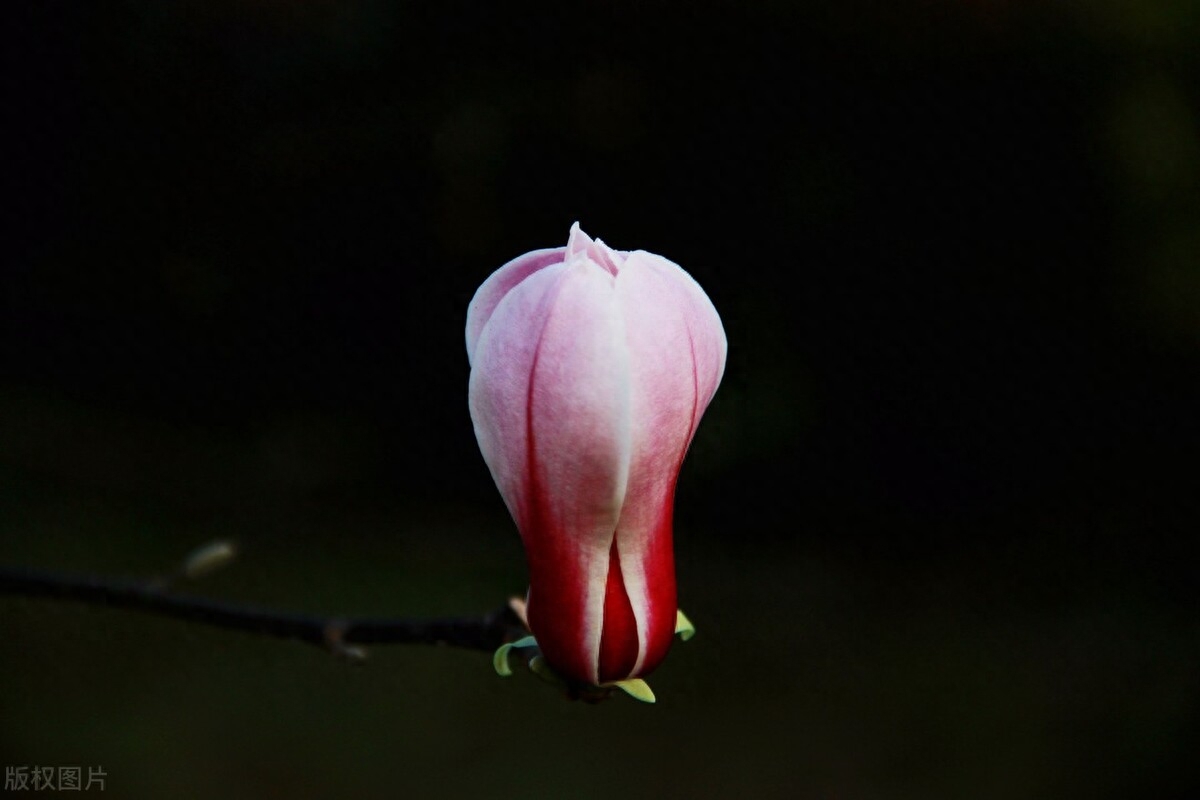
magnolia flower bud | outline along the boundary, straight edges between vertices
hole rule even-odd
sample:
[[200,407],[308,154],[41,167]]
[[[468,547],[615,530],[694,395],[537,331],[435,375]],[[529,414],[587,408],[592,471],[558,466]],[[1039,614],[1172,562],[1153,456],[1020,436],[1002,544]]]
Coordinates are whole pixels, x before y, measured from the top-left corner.
[[673,494],[681,464],[702,415],[716,391],[724,369],[727,344],[719,316],[700,286],[676,264],[646,251],[614,251],[574,225],[566,247],[529,252],[501,267],[482,284],[470,304],[465,335],[470,362],[469,407],[480,449],[523,539],[529,571],[528,622],[549,667],[570,680],[599,686],[645,675],[659,664],[670,646],[677,619],[672,533]]

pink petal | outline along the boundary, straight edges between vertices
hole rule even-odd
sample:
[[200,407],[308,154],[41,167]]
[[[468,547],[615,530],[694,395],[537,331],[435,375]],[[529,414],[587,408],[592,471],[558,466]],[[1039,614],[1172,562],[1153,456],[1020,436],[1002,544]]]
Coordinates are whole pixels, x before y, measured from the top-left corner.
[[549,663],[566,674],[597,683],[605,596],[616,521],[623,504],[628,467],[631,419],[627,350],[611,274],[585,257],[565,266],[544,268],[513,288],[499,303],[477,339],[469,399],[482,452],[521,530],[530,570],[529,621]]
[[627,254],[613,250],[598,239],[593,240],[581,230],[578,221],[571,226],[566,252],[566,260],[571,261],[580,256],[586,256],[614,276],[617,274]]
[[540,331],[545,327],[564,274],[564,265],[556,264],[535,272],[496,303],[476,338],[475,351],[469,382],[468,403],[480,449],[502,496],[519,527],[524,529],[528,505],[524,493],[528,480],[527,418],[530,381],[536,357]]
[[681,268],[661,257],[639,251],[629,255],[616,281],[629,350],[633,419],[629,481],[617,531],[617,546],[624,583],[638,624],[640,655],[631,673],[644,674],[660,662],[672,640],[676,611],[672,542],[673,497],[679,469],[702,414],[714,394],[724,368],[726,341],[720,319],[706,295]]
[[466,340],[469,363],[472,363],[480,334],[501,301],[510,291],[533,273],[562,261],[567,248],[559,247],[533,251],[513,259],[494,272],[478,289],[468,307],[466,330]]

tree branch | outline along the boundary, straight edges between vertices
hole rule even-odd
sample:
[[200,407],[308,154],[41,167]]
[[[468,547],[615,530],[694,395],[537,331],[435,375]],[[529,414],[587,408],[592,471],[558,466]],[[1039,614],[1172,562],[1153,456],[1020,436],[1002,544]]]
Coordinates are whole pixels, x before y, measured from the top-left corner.
[[239,605],[170,592],[162,581],[140,582],[77,574],[50,572],[0,566],[0,595],[7,595],[68,600],[94,605],[134,610],[243,632],[303,641],[351,658],[362,658],[362,650],[347,645],[378,644],[441,644],[489,652],[527,633],[515,611],[508,604],[482,616],[425,619],[329,617],[300,614],[253,606]]

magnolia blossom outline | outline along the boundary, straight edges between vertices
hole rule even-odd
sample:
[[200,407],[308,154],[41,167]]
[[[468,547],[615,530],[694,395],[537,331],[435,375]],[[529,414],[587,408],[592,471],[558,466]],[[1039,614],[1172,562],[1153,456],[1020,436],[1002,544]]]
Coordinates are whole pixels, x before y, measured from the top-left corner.
[[679,471],[698,424],[723,375],[728,346],[719,315],[700,286],[674,262],[645,251],[617,251],[587,236],[575,223],[565,247],[532,251],[505,264],[479,287],[467,311],[466,342],[470,365],[469,408],[480,449],[522,537],[529,571],[527,621],[547,664],[562,677],[584,684],[607,685],[644,676],[663,661],[676,629],[677,610],[672,537],[674,492]]

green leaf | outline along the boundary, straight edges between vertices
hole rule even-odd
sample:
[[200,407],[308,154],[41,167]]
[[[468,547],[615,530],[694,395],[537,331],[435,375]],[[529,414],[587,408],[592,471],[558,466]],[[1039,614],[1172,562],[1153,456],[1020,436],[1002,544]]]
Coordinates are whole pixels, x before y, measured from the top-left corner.
[[682,641],[689,641],[695,634],[695,629],[693,625],[687,617],[681,610],[677,610],[677,618],[674,632],[679,635]]
[[515,642],[507,643],[503,645],[495,651],[493,659],[493,665],[496,672],[503,677],[507,677],[512,675],[512,670],[509,661],[509,655],[511,650],[515,648],[521,648],[534,647],[537,645],[536,640],[533,636],[527,636]]
[[653,704],[656,700],[654,693],[645,681],[641,679],[634,678],[613,682],[611,685],[621,689],[634,698],[642,702]]
[[512,676],[512,671],[508,659],[509,653],[513,647],[512,643],[506,643],[495,651],[493,659],[493,666],[498,675],[505,677]]

